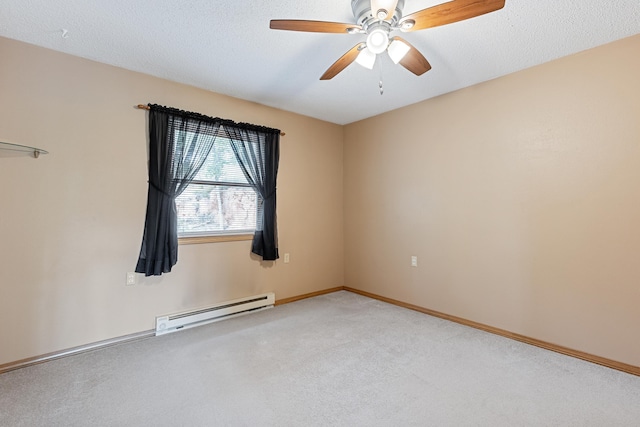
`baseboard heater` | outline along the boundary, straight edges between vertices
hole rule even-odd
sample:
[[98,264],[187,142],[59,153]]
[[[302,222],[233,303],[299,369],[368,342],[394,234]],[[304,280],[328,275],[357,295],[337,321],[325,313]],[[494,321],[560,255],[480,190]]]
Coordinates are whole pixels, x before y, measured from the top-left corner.
[[264,293],[266,294],[257,295],[234,300],[220,303],[212,306],[195,310],[164,316],[156,317],[156,326],[155,335],[161,335],[230,318],[274,307],[275,301],[275,293]]

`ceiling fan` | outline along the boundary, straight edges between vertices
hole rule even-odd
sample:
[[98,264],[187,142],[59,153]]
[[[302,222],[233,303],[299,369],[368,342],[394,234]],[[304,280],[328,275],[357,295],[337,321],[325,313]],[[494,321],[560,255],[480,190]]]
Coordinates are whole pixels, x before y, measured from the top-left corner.
[[440,26],[464,20],[495,11],[504,7],[506,0],[454,0],[431,7],[403,16],[404,0],[352,0],[351,4],[356,23],[352,24],[321,21],[299,20],[270,20],[270,29],[310,32],[351,34],[367,34],[366,41],[357,44],[330,66],[319,79],[328,80],[334,77],[354,61],[367,68],[372,69],[375,63],[377,55],[386,51],[394,63],[399,64],[414,74],[419,76],[431,69],[431,65],[421,53],[409,43],[400,37],[390,35],[394,31],[408,32]]

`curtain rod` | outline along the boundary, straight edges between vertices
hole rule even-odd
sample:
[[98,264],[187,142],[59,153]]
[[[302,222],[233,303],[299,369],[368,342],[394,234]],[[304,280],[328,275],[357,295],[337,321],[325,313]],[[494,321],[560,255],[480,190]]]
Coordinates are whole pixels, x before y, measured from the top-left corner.
[[[142,104],[138,104],[136,107],[139,109],[150,110],[150,107],[147,105]],[[280,136],[285,136],[286,134],[284,132],[280,132]]]

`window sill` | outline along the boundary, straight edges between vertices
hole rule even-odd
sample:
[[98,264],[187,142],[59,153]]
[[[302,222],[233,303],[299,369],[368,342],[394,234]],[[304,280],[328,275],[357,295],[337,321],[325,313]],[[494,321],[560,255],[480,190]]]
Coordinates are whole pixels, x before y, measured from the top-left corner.
[[222,242],[239,241],[246,241],[253,240],[253,234],[236,234],[234,235],[223,235],[209,236],[187,237],[183,237],[178,239],[178,243],[181,245],[193,244],[212,243]]

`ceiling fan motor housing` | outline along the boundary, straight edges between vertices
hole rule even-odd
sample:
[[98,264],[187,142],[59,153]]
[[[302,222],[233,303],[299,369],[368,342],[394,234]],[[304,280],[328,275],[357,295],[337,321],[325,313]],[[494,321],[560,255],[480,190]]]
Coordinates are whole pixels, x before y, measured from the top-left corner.
[[[371,0],[352,0],[351,5],[354,16],[357,24],[363,27],[365,32],[369,26],[375,22],[380,22],[378,18],[374,15],[377,11],[371,11]],[[381,22],[389,22],[390,26],[395,26],[402,17],[402,10],[404,6],[404,0],[398,0],[393,16],[390,20]]]

